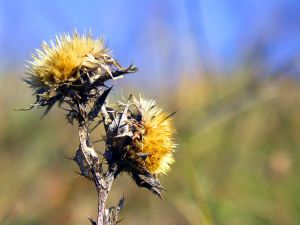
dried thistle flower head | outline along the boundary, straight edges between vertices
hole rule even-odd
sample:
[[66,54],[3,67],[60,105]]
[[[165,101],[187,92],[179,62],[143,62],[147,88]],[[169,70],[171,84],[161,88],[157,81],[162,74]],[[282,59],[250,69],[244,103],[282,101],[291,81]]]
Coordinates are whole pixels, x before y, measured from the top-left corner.
[[[112,151],[120,152],[118,157],[129,161],[139,170],[146,171],[152,174],[166,174],[170,169],[170,165],[174,162],[173,153],[176,146],[173,140],[173,138],[175,131],[171,117],[157,106],[154,100],[147,100],[141,97],[138,99],[134,98],[127,105],[120,103],[120,105],[113,107],[108,107],[108,111],[113,112],[107,117],[114,118],[107,127],[107,139],[108,147],[113,149]],[[121,137],[129,137],[130,141],[122,139]]]
[[110,105],[106,104],[102,109],[102,113],[104,125],[106,132],[106,150],[104,155],[109,165],[117,165],[119,172],[125,171],[130,174],[137,185],[147,188],[157,196],[162,197],[160,193],[164,190],[161,185],[157,175],[162,174],[166,174],[170,169],[170,165],[174,162],[173,153],[176,146],[173,139],[175,130],[171,116],[156,106],[155,100],[146,100],[141,97],[138,99],[134,98],[130,98],[127,104],[121,103],[114,105]]
[[32,61],[29,61],[27,73],[29,76],[25,81],[34,89],[37,100],[35,105],[40,106],[51,106],[58,100],[62,101],[66,98],[75,99],[85,104],[91,97],[95,91],[98,92],[100,86],[104,86],[104,82],[110,79],[118,78],[127,73],[136,72],[137,68],[131,65],[127,68],[123,68],[111,55],[110,51],[105,46],[103,38],[93,39],[91,33],[80,35],[75,30],[72,35],[66,34],[56,37],[55,41],[43,42],[42,46],[42,50],[37,49],[35,54],[32,55]]
[[137,129],[134,133],[133,144],[135,153],[132,157],[138,158],[139,155],[147,155],[147,156],[143,163],[146,169],[150,172],[154,174],[166,174],[170,169],[170,165],[174,162],[173,153],[176,145],[174,143],[173,138],[175,131],[173,124],[172,118],[166,113],[156,106],[155,100],[148,100],[141,98],[138,100],[134,98],[133,101],[137,110],[136,115],[133,114],[133,117],[139,118],[136,125],[135,125]]
[[84,35],[80,35],[75,31],[72,36],[68,34],[56,36],[55,42],[51,41],[48,43],[43,41],[42,50],[37,49],[35,54],[33,54],[28,73],[32,75],[36,79],[49,86],[79,79],[78,72],[81,68],[85,68],[89,70],[98,69],[98,74],[101,74],[101,69],[104,69],[103,66],[107,60],[111,60],[111,57],[108,55],[109,51],[105,46],[103,38],[93,40],[91,34]]

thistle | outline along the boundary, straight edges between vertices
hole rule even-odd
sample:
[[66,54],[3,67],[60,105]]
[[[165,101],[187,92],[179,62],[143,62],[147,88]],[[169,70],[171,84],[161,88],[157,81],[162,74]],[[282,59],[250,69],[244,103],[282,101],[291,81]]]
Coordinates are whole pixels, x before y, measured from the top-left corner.
[[[106,134],[106,146],[105,157],[110,166],[117,162],[119,170],[128,172],[137,184],[148,189],[158,196],[162,198],[161,192],[164,190],[159,181],[157,175],[162,174],[166,174],[170,168],[170,164],[174,163],[173,153],[175,146],[173,140],[173,136],[175,131],[171,117],[156,106],[155,100],[146,100],[142,98],[138,99],[130,97],[127,104],[121,103],[114,107],[105,104],[102,113]],[[117,127],[115,124],[119,124]]]
[[41,107],[48,106],[49,110],[55,102],[67,102],[68,98],[86,103],[91,98],[95,96],[95,92],[91,92],[99,87],[104,86],[104,82],[110,79],[115,79],[120,78],[123,74],[136,72],[137,68],[131,65],[127,68],[123,68],[112,56],[110,50],[105,45],[103,37],[93,41],[91,33],[81,36],[75,31],[72,36],[68,34],[61,35],[56,37],[55,41],[43,42],[42,46],[42,50],[37,49],[35,54],[32,54],[32,60],[28,62],[27,76],[24,80],[33,88],[36,100],[32,107],[37,106]]
[[[124,205],[123,197],[117,206],[105,209],[106,201],[114,179],[122,172],[128,173],[139,186],[146,188],[161,198],[163,189],[157,175],[168,173],[170,166],[174,161],[173,154],[175,147],[173,136],[175,131],[171,115],[167,114],[157,107],[155,101],[132,97],[125,103],[109,104],[106,99],[113,87],[107,87],[105,82],[111,79],[121,78],[124,74],[136,72],[137,68],[132,65],[126,68],[121,66],[113,57],[109,49],[105,46],[103,38],[93,39],[91,33],[80,36],[76,31],[72,35],[66,34],[61,36],[57,36],[54,42],[43,43],[42,50],[37,50],[29,63],[26,81],[34,91],[37,100],[29,109],[35,106],[40,107],[46,107],[46,114],[57,101],[60,107],[67,111],[67,121],[73,124],[74,120],[78,122],[79,132],[79,146],[73,159],[79,166],[81,175],[94,182],[98,195],[98,213],[97,222],[90,218],[91,224],[116,224],[118,215]],[[102,162],[91,143],[90,134],[93,130],[92,126],[97,126],[102,123],[104,125],[106,146],[103,156],[109,166],[105,171]]]

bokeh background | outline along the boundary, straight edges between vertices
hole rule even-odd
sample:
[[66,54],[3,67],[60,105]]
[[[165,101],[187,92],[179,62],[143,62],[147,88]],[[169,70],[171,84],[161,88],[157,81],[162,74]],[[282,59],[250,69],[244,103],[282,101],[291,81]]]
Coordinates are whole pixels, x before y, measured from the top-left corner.
[[[35,48],[39,48],[42,41],[53,39],[58,33],[71,32],[76,28],[79,33],[91,30],[95,37],[104,35],[115,57],[125,66],[133,62],[140,68],[138,73],[129,75],[116,83],[112,96],[117,98],[134,93],[154,98],[169,112],[178,111],[174,118],[178,132],[175,140],[179,145],[175,154],[176,162],[170,175],[160,177],[167,191],[163,202],[147,191],[136,187],[126,174],[118,178],[110,195],[109,204],[115,204],[124,194],[127,204],[121,215],[123,225],[153,224],[176,225],[300,225],[300,88],[299,71],[300,35],[300,2],[296,0],[221,0],[143,1],[133,0],[119,1],[115,0],[107,1],[96,0],[78,1],[0,0],[0,225],[28,225],[89,224],[87,218],[96,215],[96,193],[91,183],[76,175],[77,166],[64,156],[72,156],[78,144],[77,129],[66,123],[62,110],[54,109],[41,121],[42,109],[22,112],[13,109],[25,107],[34,101],[30,90],[21,80],[25,73],[25,66]],[[101,137],[101,130],[94,132],[95,138]],[[101,143],[96,145],[99,151],[103,149]]]

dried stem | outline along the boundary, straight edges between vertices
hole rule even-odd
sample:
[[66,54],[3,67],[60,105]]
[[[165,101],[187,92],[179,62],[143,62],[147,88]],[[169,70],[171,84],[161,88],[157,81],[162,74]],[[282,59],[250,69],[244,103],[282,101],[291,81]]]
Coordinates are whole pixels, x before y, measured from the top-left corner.
[[75,160],[80,168],[83,176],[93,181],[95,185],[98,195],[98,208],[97,223],[91,220],[92,224],[103,225],[112,224],[116,224],[116,216],[110,216],[111,212],[105,209],[107,198],[113,182],[117,175],[117,171],[116,166],[110,165],[108,169],[105,173],[102,170],[102,164],[99,159],[99,157],[92,146],[90,140],[88,127],[89,121],[86,115],[85,110],[82,106],[78,104],[78,111],[80,115],[78,115],[79,129],[79,136],[80,144],[78,149],[76,153]]
[[[98,195],[98,208],[97,223],[91,219],[90,220],[93,225],[113,225],[117,223],[117,217],[124,205],[124,198],[120,199],[118,206],[107,209],[105,208],[108,195],[114,180],[118,176],[119,171],[116,163],[109,163],[108,168],[106,172],[103,171],[103,167],[98,155],[91,144],[89,126],[92,121],[97,117],[101,110],[106,98],[112,88],[108,88],[105,90],[101,89],[97,89],[98,97],[92,100],[93,102],[93,108],[89,111],[84,100],[81,104],[77,98],[76,109],[77,114],[76,116],[79,126],[79,136],[80,144],[78,149],[76,152],[75,160],[79,167],[83,176],[94,182]],[[132,65],[122,71],[118,70],[112,73],[106,73],[97,81],[103,84],[106,80],[111,79],[110,75],[115,78],[121,76],[122,74],[135,72],[137,69]],[[108,115],[106,115],[104,120],[108,120]]]

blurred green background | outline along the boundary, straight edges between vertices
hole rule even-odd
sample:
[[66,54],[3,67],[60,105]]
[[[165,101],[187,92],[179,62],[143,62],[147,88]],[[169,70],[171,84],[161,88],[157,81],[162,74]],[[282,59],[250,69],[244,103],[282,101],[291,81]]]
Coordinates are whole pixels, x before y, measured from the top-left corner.
[[[124,194],[126,201],[126,206],[120,217],[123,225],[153,224],[176,225],[300,225],[300,84],[299,80],[300,24],[300,4],[296,1],[224,1],[195,0],[189,1],[89,1],[76,3],[72,1],[0,1],[0,172],[0,225],[28,225],[89,224],[87,217],[96,215],[97,199],[93,184],[77,175],[78,167],[65,157],[72,157],[78,144],[77,127],[67,124],[63,110],[54,109],[42,120],[43,109],[20,112],[13,109],[25,107],[34,101],[31,91],[21,80],[25,73],[24,65],[35,48],[39,48],[41,41],[51,39],[58,33],[69,32],[76,28],[81,32],[90,28],[96,36],[104,33],[117,59],[125,65],[133,61],[140,69],[139,73],[129,75],[115,84],[111,98],[143,93],[145,97],[155,98],[160,106],[171,112],[177,111],[174,117],[177,130],[176,141],[179,145],[175,154],[176,161],[170,174],[160,178],[167,190],[163,202],[145,189],[136,187],[126,174],[117,178],[109,197],[109,205],[116,204]],[[94,131],[94,140],[101,138],[102,130]],[[97,150],[102,151],[104,145],[96,143]]]

